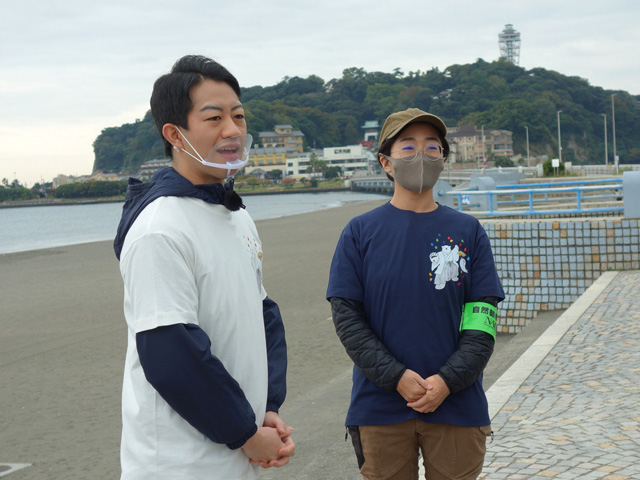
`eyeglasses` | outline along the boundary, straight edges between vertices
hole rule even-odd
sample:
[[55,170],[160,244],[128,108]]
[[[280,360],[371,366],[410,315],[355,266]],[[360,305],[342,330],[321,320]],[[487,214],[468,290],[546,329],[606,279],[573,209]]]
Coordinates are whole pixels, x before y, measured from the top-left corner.
[[399,146],[395,149],[391,151],[392,156],[394,154],[398,155],[402,157],[415,157],[419,153],[423,153],[430,159],[438,159],[442,158],[443,154],[443,148],[440,144],[434,143],[428,143],[421,152],[419,150],[415,145],[411,144],[403,144]]

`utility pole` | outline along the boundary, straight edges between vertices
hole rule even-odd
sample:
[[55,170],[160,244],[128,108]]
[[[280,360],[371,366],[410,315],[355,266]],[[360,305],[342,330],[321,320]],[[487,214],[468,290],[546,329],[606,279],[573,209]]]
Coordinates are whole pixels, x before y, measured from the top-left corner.
[[605,167],[609,166],[608,165],[608,153],[607,134],[607,127],[606,114],[601,114],[604,118],[604,131],[605,151]]
[[560,117],[560,113],[563,111],[558,109],[557,114],[557,119],[558,139],[558,148],[559,160],[561,164],[562,162],[562,157],[561,136]]
[[527,166],[530,167],[530,163],[529,146],[529,141],[528,128],[529,127],[525,126],[526,134],[527,156]]
[[483,167],[486,163],[485,152],[486,152],[485,147],[484,125],[482,125],[482,151]]
[[612,113],[612,117],[613,139],[613,143],[614,163],[615,166],[617,171],[618,164],[618,160],[616,150],[616,143],[615,122],[615,115],[614,98],[616,94],[612,94],[611,97]]

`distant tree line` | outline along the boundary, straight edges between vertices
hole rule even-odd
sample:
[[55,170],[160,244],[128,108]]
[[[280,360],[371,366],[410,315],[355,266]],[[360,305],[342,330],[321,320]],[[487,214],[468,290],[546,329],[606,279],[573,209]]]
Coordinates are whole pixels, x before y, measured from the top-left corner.
[[30,200],[34,198],[38,198],[38,195],[36,193],[29,189],[20,186],[15,188],[4,188],[0,187],[0,202],[11,201],[19,201]]
[[[1,181],[2,186],[0,186],[0,202],[11,201],[21,201],[34,199],[40,197],[39,190],[39,184],[33,186],[35,187],[31,189],[24,188],[21,183],[15,178],[11,183],[7,178],[3,178]],[[34,188],[38,185],[38,188]]]
[[24,187],[16,181],[10,185],[5,185],[5,188],[0,187],[0,202],[11,201],[18,201],[31,200],[40,198],[73,199],[98,198],[109,198],[123,196],[126,192],[128,181],[96,181],[92,180],[85,182],[78,182],[62,185],[54,189],[51,184],[47,184],[41,185],[37,183],[30,189]]
[[[589,85],[587,80],[577,77],[568,77],[554,71],[538,68],[527,70],[503,60],[490,62],[479,59],[473,64],[451,66],[442,71],[438,69],[405,73],[396,68],[392,73],[368,72],[361,68],[347,68],[341,78],[326,81],[314,74],[306,78],[286,77],[276,85],[245,87],[242,92],[249,132],[257,143],[259,131],[271,131],[276,124],[290,124],[305,134],[306,149],[355,144],[363,138],[362,124],[369,120],[377,120],[381,125],[389,113],[410,107],[417,107],[438,115],[450,126],[473,125],[487,129],[505,129],[514,132],[514,153],[526,155],[525,125],[528,127],[531,155],[547,154],[553,157],[558,150],[556,111],[562,110],[561,123],[563,146],[563,160],[581,164],[603,163],[604,151],[603,113],[611,116],[611,93],[616,93],[615,102],[617,153],[625,163],[640,163],[640,117],[639,98],[622,91],[609,91]],[[135,173],[143,162],[164,156],[161,141],[148,111],[141,121],[104,129],[94,143],[95,160],[94,171]],[[608,118],[610,161],[613,162],[610,118]]]
[[55,198],[77,199],[82,198],[106,198],[120,196],[125,194],[128,182],[127,180],[117,181],[95,181],[91,180],[86,182],[77,182],[61,185],[51,192]]

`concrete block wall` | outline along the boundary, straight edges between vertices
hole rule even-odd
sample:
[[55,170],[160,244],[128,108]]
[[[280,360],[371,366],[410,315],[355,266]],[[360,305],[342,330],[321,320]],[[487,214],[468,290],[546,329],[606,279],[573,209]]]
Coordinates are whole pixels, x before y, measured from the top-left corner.
[[632,270],[640,268],[639,235],[639,220],[619,217],[577,218],[533,220],[481,220],[491,242],[498,271],[506,296],[499,309],[498,331],[505,333],[517,333],[542,311],[568,308],[604,272],[610,270]]

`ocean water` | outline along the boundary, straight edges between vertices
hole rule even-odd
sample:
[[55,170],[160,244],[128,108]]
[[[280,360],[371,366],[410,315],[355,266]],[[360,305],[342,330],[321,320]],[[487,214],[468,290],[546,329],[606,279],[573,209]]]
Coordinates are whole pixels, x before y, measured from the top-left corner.
[[[80,205],[69,205],[11,208],[0,208],[0,254],[26,251],[113,239],[121,214],[123,202]],[[244,196],[243,201],[254,220],[260,220],[303,213],[341,206],[351,203],[371,200],[391,198],[386,195],[372,193],[341,191],[342,192],[298,193],[275,195],[266,195]]]

